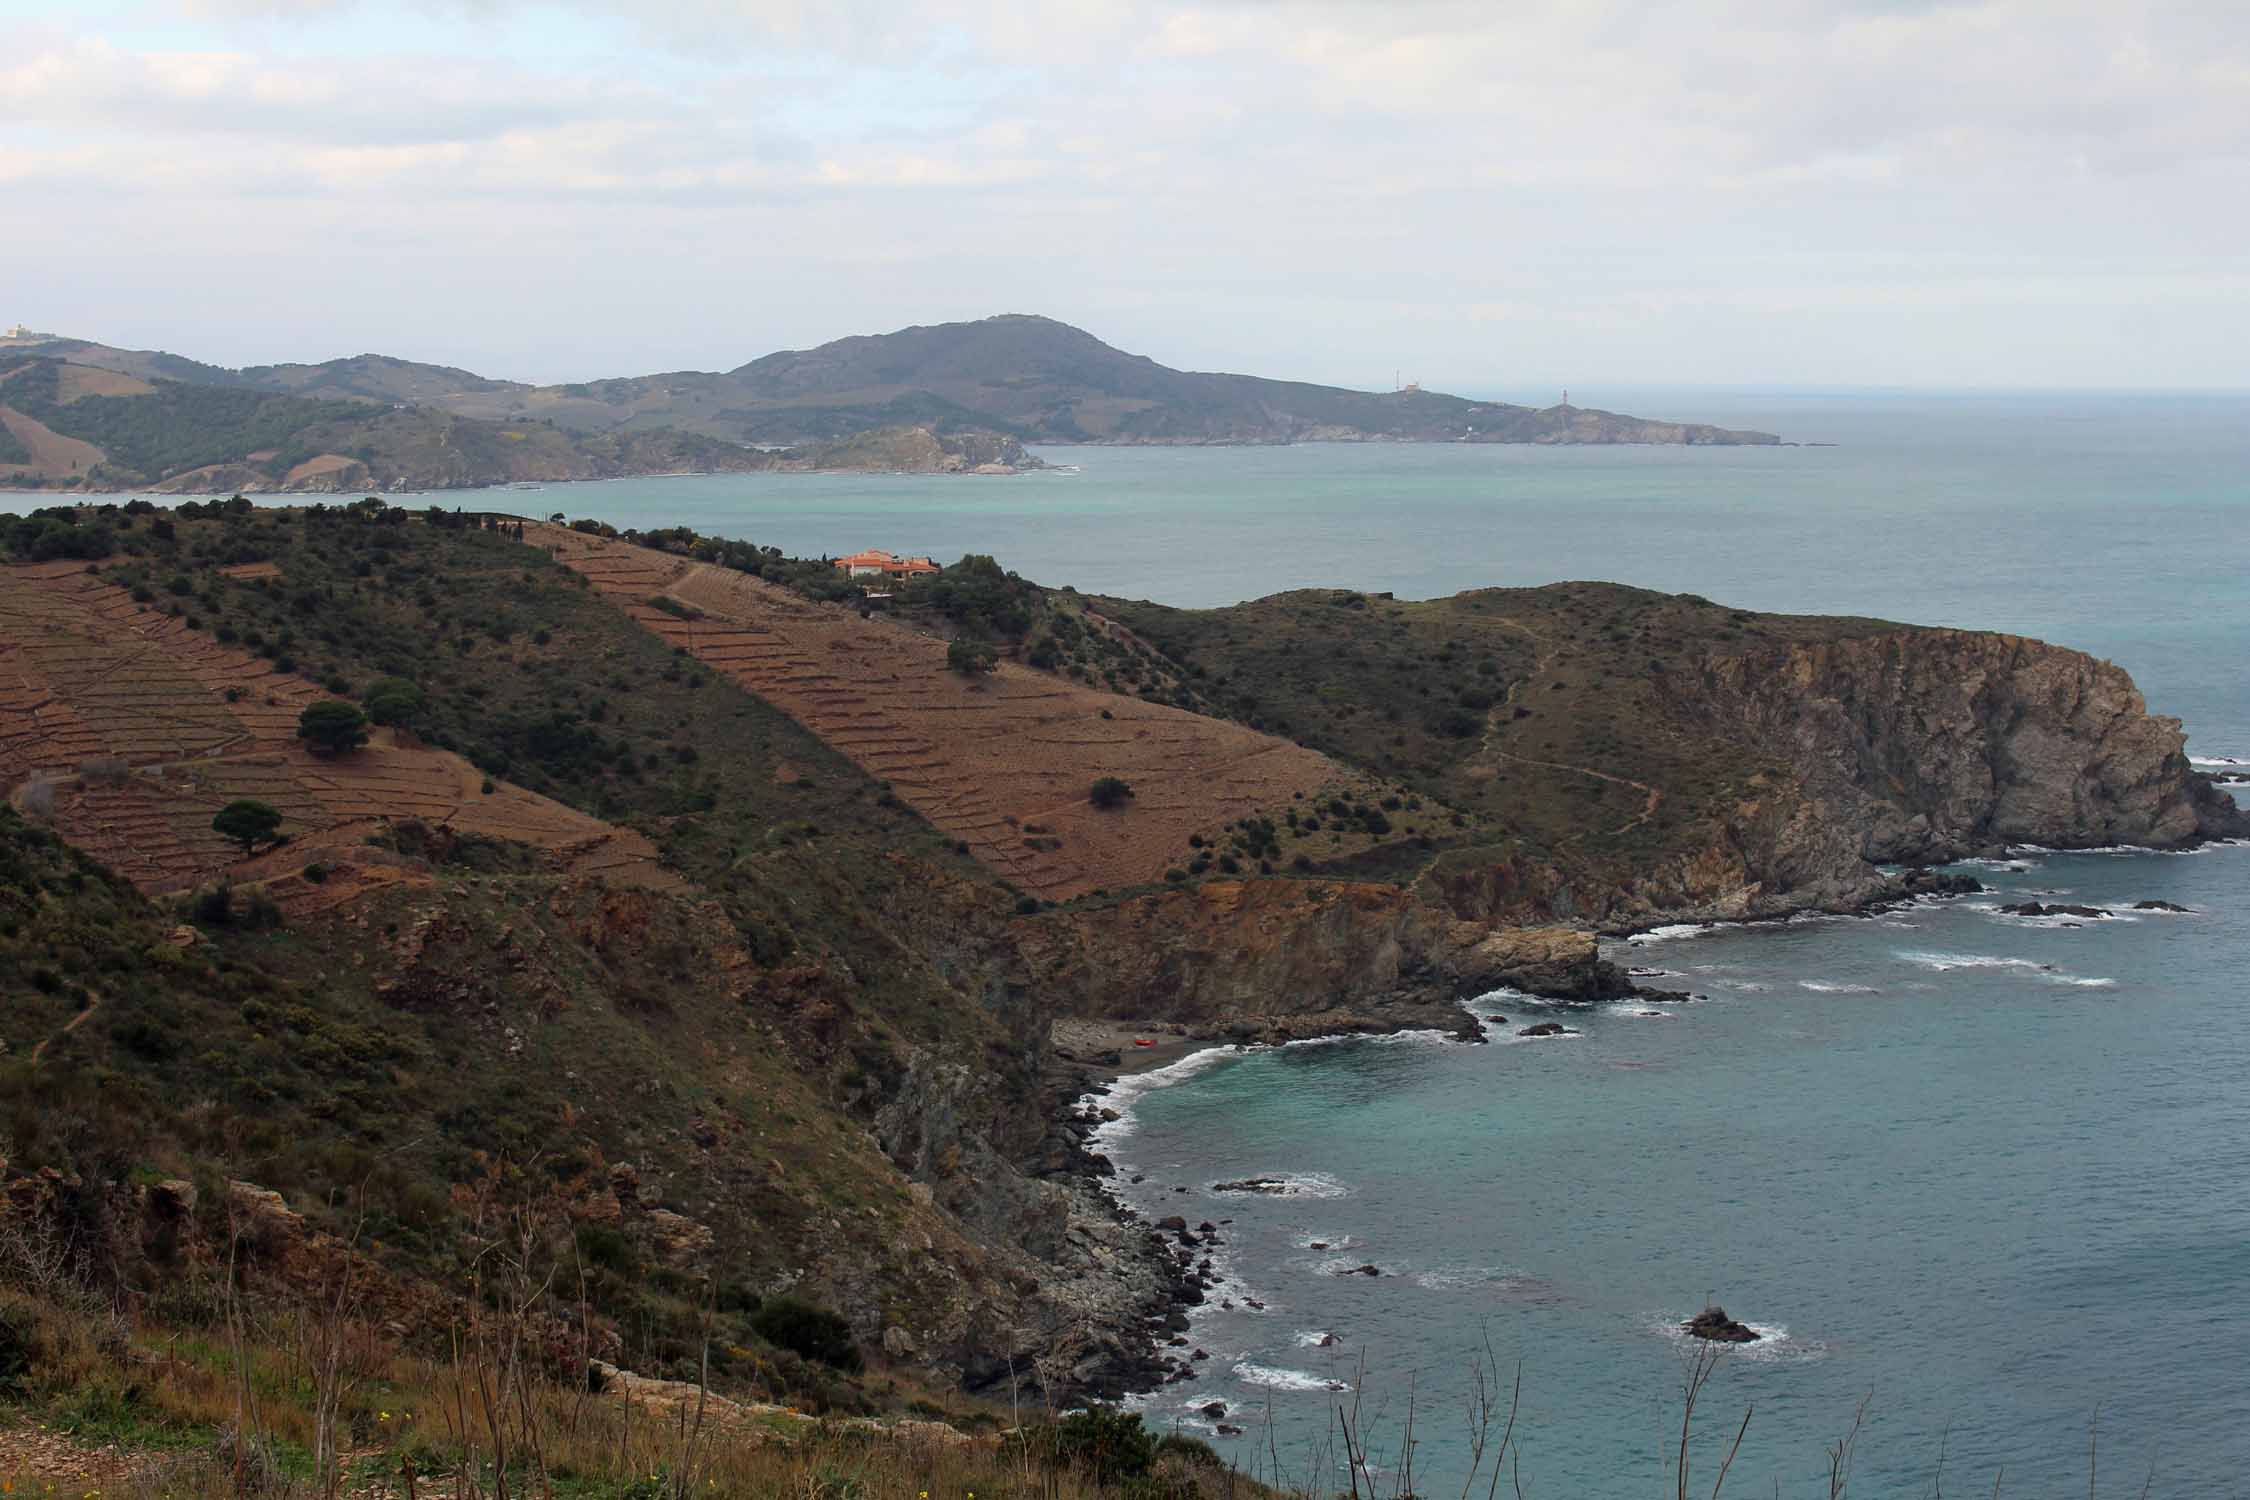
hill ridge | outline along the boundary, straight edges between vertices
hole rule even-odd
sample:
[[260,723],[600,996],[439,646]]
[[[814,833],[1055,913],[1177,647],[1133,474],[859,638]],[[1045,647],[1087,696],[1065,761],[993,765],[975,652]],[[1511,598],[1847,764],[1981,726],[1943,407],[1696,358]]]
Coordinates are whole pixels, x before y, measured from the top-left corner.
[[538,385],[370,352],[313,364],[273,364],[227,370],[166,354],[61,339],[31,349],[145,379],[161,378],[312,397],[426,406],[480,421],[541,421],[575,433],[637,433],[668,428],[738,444],[785,445],[835,440],[877,427],[919,423],[943,434],[985,429],[1031,442],[1256,445],[1314,441],[1593,444],[1772,445],[1776,434],[1635,416],[1566,404],[1540,408],[1409,388],[1380,392],[1228,372],[1182,370],[1116,347],[1083,328],[1038,313],[1003,313],[837,338],[810,348],[777,350],[721,371],[679,370]]

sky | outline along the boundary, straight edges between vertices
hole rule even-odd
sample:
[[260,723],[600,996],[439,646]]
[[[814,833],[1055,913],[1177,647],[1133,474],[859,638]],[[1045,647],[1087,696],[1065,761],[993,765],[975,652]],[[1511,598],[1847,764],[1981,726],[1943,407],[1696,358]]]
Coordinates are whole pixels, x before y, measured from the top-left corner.
[[2250,388],[2250,4],[2242,0],[641,0],[0,0],[0,321],[232,364],[319,359],[371,350],[540,381],[735,364],[844,335],[1005,312],[1046,313],[1172,365],[1385,387],[1398,375],[1470,394],[1618,382],[1752,386]]

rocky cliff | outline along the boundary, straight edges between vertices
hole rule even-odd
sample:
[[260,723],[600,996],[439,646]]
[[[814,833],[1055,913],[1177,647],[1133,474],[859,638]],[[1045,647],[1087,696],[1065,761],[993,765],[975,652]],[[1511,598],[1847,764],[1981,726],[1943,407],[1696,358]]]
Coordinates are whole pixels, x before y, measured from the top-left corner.
[[1795,779],[1779,795],[1810,816],[1794,838],[1773,837],[1763,855],[1769,865],[1817,843],[1814,868],[1831,867],[1840,844],[1868,861],[1930,863],[2019,842],[2068,849],[2124,844],[2177,849],[2208,838],[2250,835],[2250,819],[2187,762],[2180,720],[2152,714],[2126,671],[2083,653],[2007,634],[1902,628],[1891,632],[1708,657],[1695,672],[1668,676],[1663,685],[1677,715],[1735,733],[1788,768]]
[[1476,1034],[1457,1001],[1506,986],[1560,998],[1593,999],[1631,991],[1621,974],[1599,959],[1592,934],[1566,927],[1501,928],[1456,916],[1409,887],[1362,882],[1255,879],[1216,881],[1018,922],[1017,948],[1061,1007],[1080,1014],[1184,1023],[1196,1034],[1259,1042],[1353,1031],[1430,1027]]

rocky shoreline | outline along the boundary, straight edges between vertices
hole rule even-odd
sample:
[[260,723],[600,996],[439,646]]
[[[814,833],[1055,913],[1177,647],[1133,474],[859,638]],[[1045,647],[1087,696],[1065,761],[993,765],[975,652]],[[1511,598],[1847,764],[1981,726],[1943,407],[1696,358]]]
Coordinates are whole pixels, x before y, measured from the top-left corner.
[[[1599,957],[1595,934],[1570,934],[1581,942],[1561,944],[1562,929],[1532,929],[1525,933],[1495,933],[1488,942],[1514,945],[1512,971],[1504,983],[1489,983],[1489,973],[1441,1000],[1421,986],[1393,997],[1309,1012],[1218,1015],[1192,1023],[1123,1019],[1061,1018],[1054,1022],[1045,1078],[1050,1120],[1043,1177],[1066,1181],[1086,1206],[1072,1231],[1094,1257],[1099,1274],[1124,1290],[1134,1314],[1072,1371],[1074,1384],[1093,1398],[1112,1400],[1193,1379],[1206,1356],[1190,1342],[1191,1311],[1223,1291],[1208,1252],[1223,1245],[1226,1220],[1206,1220],[1181,1213],[1152,1220],[1122,1198],[1116,1166],[1092,1139],[1122,1114],[1106,1102],[1120,1081],[1219,1047],[1241,1051],[1308,1040],[1434,1031],[1466,1043],[1482,1043],[1510,1021],[1488,1007],[1472,1013],[1467,1003],[1504,986],[1552,1003],[1579,1004],[1640,997],[1658,1003],[1691,998],[1683,992],[1644,986],[1627,970]],[[1949,899],[1985,889],[1972,877],[1915,869],[1884,883],[1877,895],[1841,915],[1869,915],[1930,899]],[[1530,1032],[1567,1035],[1571,1029],[1550,1021]],[[1665,924],[1636,924],[1636,933]]]

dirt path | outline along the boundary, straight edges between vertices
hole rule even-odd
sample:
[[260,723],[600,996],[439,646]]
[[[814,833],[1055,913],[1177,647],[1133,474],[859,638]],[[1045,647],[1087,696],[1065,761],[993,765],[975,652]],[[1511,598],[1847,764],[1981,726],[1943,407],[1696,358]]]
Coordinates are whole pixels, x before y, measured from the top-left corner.
[[1502,618],[1493,622],[1524,634],[1539,643],[1540,649],[1531,672],[1511,683],[1502,698],[1488,714],[1486,729],[1479,748],[1497,759],[1580,774],[1607,783],[1630,787],[1645,795],[1641,813],[1607,832],[1612,836],[1623,835],[1651,820],[1665,793],[1651,785],[1586,766],[1535,759],[1495,747],[1493,741],[1524,683],[1541,677],[1561,648],[1546,634],[1511,618]]
[[57,1039],[74,1031],[99,1008],[99,997],[90,993],[86,1006],[68,1020],[55,1034],[39,1042],[30,1054],[29,1063],[35,1067],[51,1043]]

